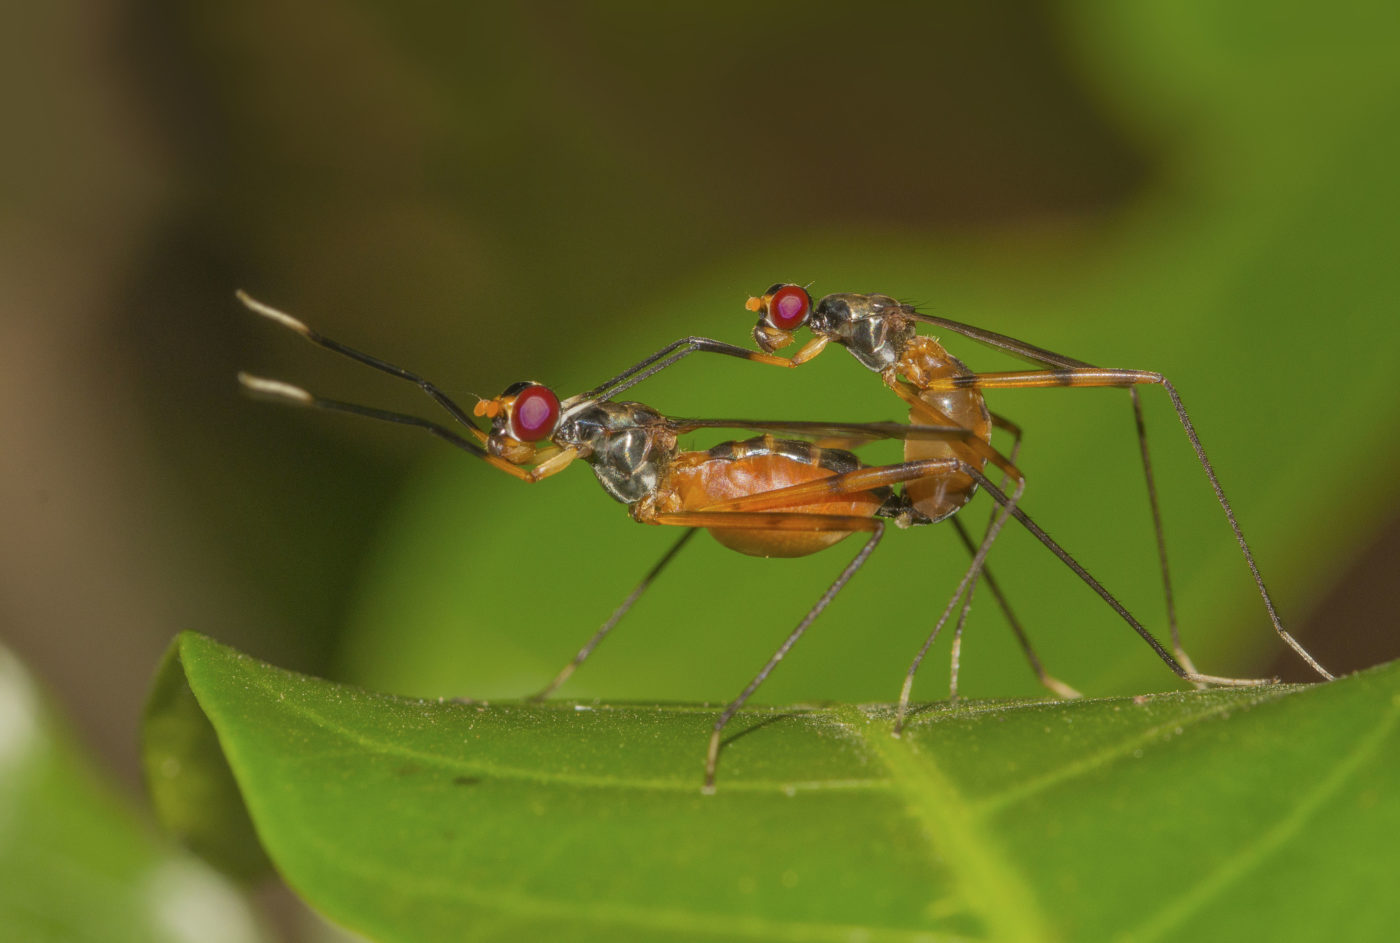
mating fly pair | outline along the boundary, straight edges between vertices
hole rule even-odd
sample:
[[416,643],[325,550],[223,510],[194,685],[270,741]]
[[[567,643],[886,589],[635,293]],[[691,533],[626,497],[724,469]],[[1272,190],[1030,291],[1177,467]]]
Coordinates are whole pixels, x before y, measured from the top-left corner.
[[[604,489],[641,523],[686,528],[681,536],[623,603],[536,699],[548,696],[582,663],[698,528],[707,530],[722,544],[743,553],[760,556],[806,556],[858,532],[868,535],[862,547],[739,695],[716,717],[706,753],[704,789],[713,791],[723,728],[874,550],[889,521],[903,528],[947,519],[981,487],[998,505],[984,535],[976,542],[954,522],[973,559],[908,673],[900,701],[895,733],[903,726],[915,669],[945,622],[981,576],[1002,606],[1042,681],[1062,695],[1075,693],[1042,671],[984,562],[993,541],[1008,518],[1013,516],[1114,608],[1180,676],[1199,684],[1261,684],[1199,674],[1175,660],[1124,607],[1016,505],[1026,482],[1013,462],[989,446],[991,424],[1008,425],[987,413],[976,384],[954,385],[958,395],[975,397],[971,415],[948,407],[943,388],[922,373],[895,380],[896,392],[924,404],[911,409],[914,424],[686,419],[668,417],[643,404],[614,399],[627,389],[694,352],[716,353],[774,365],[793,366],[815,355],[830,338],[845,344],[874,370],[887,347],[820,336],[792,360],[695,336],[679,340],[589,391],[563,400],[542,383],[514,383],[496,398],[478,400],[470,414],[434,384],[416,374],[322,336],[298,320],[239,293],[244,305],[317,345],[417,385],[452,417],[452,427],[413,415],[322,398],[289,384],[242,374],[239,380],[250,393],[285,403],[322,408],[420,428],[528,483],[541,481],[580,459],[589,464]],[[826,322],[808,316],[812,306],[807,295],[800,321],[792,321],[794,286],[779,286],[750,305],[765,316],[756,334],[762,346],[780,347],[781,333],[810,320],[815,331]],[[871,466],[845,450],[821,448],[795,437],[859,441],[893,439],[905,441],[905,462]],[[725,442],[707,451],[685,451],[677,446],[679,435],[705,428],[743,428],[765,433],[760,438]],[[1014,486],[1007,495],[983,473],[989,462]],[[1011,340],[981,331],[973,339]],[[960,377],[975,376],[950,357]],[[1056,357],[1027,344],[1021,349]]]

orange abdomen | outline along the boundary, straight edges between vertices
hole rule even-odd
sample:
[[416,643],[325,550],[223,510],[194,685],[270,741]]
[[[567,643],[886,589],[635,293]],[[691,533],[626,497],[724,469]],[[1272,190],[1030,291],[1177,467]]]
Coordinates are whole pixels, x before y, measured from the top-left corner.
[[[848,453],[765,437],[738,443],[729,443],[709,452],[687,452],[678,456],[671,470],[671,489],[685,510],[695,511],[746,496],[768,492],[837,474],[829,459],[835,456],[857,468],[860,464]],[[831,529],[811,531],[770,529],[761,527],[726,527],[720,522],[706,529],[723,545],[744,554],[765,557],[800,557],[822,550],[849,536],[853,529]],[[854,493],[802,498],[799,503],[764,509],[763,513],[825,514],[857,518],[872,518],[886,500],[884,496],[868,490]]]
[[[980,391],[969,389],[943,392],[921,391],[918,397],[932,409],[911,408],[909,422],[916,425],[952,422],[971,431],[984,442],[990,442],[991,418]],[[957,471],[909,483],[905,492],[915,507],[932,522],[945,519],[970,501],[976,489],[976,481],[967,475]],[[920,336],[911,342],[900,365],[901,372],[917,386],[923,386],[936,378],[971,375],[971,371],[932,339]],[[967,443],[918,440],[906,441],[904,452],[905,461],[928,459],[958,458],[980,471],[985,466],[986,458]]]

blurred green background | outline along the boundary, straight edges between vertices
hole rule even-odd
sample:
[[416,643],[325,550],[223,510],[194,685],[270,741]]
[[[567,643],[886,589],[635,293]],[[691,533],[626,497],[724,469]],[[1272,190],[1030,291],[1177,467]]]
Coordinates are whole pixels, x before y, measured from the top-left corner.
[[[517,695],[547,682],[674,537],[630,522],[582,467],[530,488],[408,430],[256,404],[236,394],[237,369],[283,377],[334,397],[432,414],[417,392],[324,353],[246,314],[232,298],[240,286],[336,338],[414,369],[468,400],[524,377],[576,392],[686,333],[748,343],[746,296],[778,280],[811,281],[814,292],[876,289],[1091,362],[1163,371],[1181,389],[1286,621],[1329,668],[1348,672],[1396,655],[1397,486],[1400,91],[1395,7],[1358,1],[1320,11],[1277,4],[1078,2],[896,5],[852,12],[793,2],[662,8],[640,3],[468,5],[356,2],[189,4],[146,2],[34,4],[10,14],[0,306],[4,506],[0,630],[125,790],[135,790],[138,709],[160,653],[177,630],[196,629],[280,664],[407,694]],[[856,548],[789,562],[741,558],[704,539],[688,549],[562,696],[723,702],[734,695]],[[1127,396],[1114,390],[1001,392],[993,406],[1025,426],[1026,508],[1156,631],[1165,623]],[[932,528],[893,534],[760,694],[764,700],[888,699],[962,568],[952,534]],[[1161,391],[1145,393],[1187,645],[1206,672],[1308,677],[1272,634],[1241,558]],[[1024,534],[1008,531],[992,561],[1051,671],[1090,695],[1166,689],[1176,680],[1098,600]],[[855,420],[900,418],[896,401],[842,351],[793,372],[697,356],[630,393],[672,415]],[[1038,693],[994,607],[979,599],[963,652],[965,694]],[[946,642],[936,648],[916,693],[930,699],[946,692]],[[960,341],[953,348],[976,368],[1011,365]]]

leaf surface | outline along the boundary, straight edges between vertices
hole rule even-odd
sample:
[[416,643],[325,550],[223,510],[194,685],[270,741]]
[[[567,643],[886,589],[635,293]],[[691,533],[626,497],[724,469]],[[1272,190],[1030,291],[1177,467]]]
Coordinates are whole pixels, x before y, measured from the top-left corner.
[[1070,702],[1008,701],[924,706],[902,739],[892,738],[890,711],[884,706],[807,706],[746,711],[730,726],[715,797],[699,794],[703,749],[716,709],[698,705],[477,704],[392,698],[273,668],[197,635],[186,634],[165,670],[182,671],[216,733],[269,855],[294,888],[331,918],[378,940],[538,939],[1011,940],[1373,937],[1400,918],[1389,884],[1400,812],[1389,790],[1397,775],[1400,669],[1393,665],[1328,684]]

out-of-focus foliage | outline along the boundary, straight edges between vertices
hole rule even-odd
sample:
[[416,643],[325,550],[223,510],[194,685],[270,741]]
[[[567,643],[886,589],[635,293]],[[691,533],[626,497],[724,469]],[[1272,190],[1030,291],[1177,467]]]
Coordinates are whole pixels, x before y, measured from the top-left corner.
[[[164,844],[78,753],[67,731],[45,704],[33,679],[7,650],[0,648],[0,939],[38,943],[256,943],[267,938],[236,890],[203,863]],[[167,755],[167,764],[195,756],[187,752],[178,759]]]
[[[694,331],[738,342],[752,323],[741,298],[776,280],[815,280],[814,290],[881,289],[923,302],[928,310],[1020,337],[1092,362],[1162,370],[1181,390],[1288,620],[1344,563],[1356,532],[1392,503],[1400,400],[1388,389],[1400,271],[1390,264],[1400,213],[1392,168],[1400,154],[1395,65],[1384,45],[1314,34],[1308,22],[1278,15],[1262,23],[1173,6],[1075,7],[1065,19],[1088,84],[1163,157],[1157,180],[1123,210],[1070,225],[952,233],[834,226],[796,236],[775,226],[768,246],[682,276],[658,295],[624,296],[644,329],[570,348],[570,363],[545,374],[526,356],[517,369],[570,391],[587,387],[675,336]],[[604,618],[672,537],[639,531],[581,470],[528,489],[456,455],[443,455],[411,488],[369,572],[347,657],[350,674],[387,689],[417,693],[517,694],[542,684]],[[706,545],[687,551],[567,692],[597,696],[718,700],[736,692],[844,563],[845,548],[805,561],[755,561]],[[1159,633],[1166,624],[1127,396],[1116,391],[993,392],[993,405],[1025,426],[1026,508]],[[760,695],[767,698],[888,698],[962,569],[953,537],[930,529],[892,536]],[[1256,674],[1281,650],[1229,530],[1163,394],[1145,391],[1185,639],[1205,671]],[[1108,609],[1024,534],[1009,533],[991,559],[1053,671],[1093,693],[1168,688],[1175,680]],[[628,393],[676,414],[782,418],[892,418],[898,403],[840,350],[794,373],[696,357]],[[1035,692],[991,604],[981,603],[964,654],[964,683],[979,695]],[[954,348],[976,367],[1013,366],[964,342]],[[1365,461],[1336,462],[1353,451],[1360,410],[1368,429]],[[852,131],[835,146],[865,147]]]

